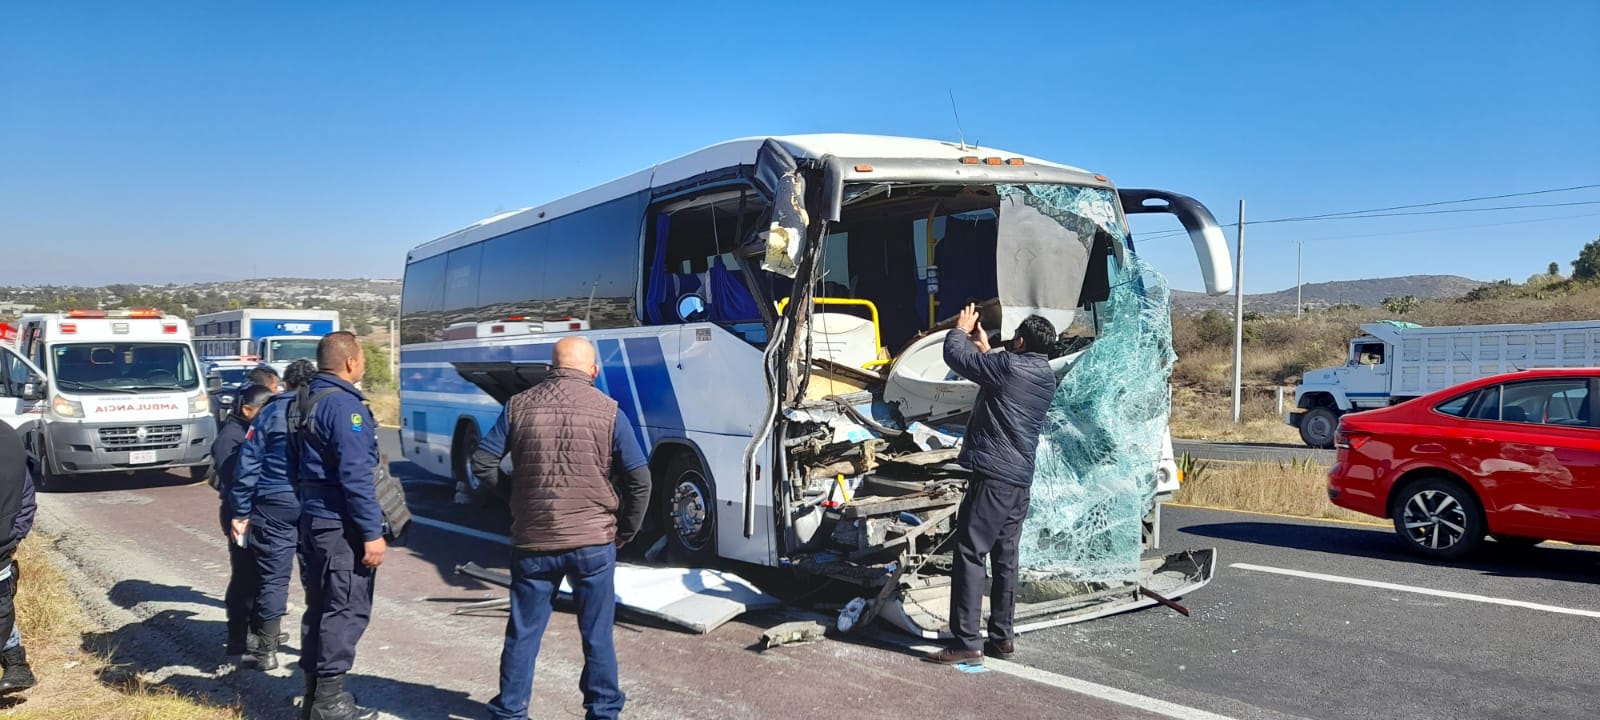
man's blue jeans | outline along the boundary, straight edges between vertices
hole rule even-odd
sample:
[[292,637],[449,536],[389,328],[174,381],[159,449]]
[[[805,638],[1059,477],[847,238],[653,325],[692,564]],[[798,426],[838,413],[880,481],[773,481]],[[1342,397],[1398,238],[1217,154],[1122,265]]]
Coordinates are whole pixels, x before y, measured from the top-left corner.
[[489,704],[494,720],[523,720],[527,718],[540,642],[552,612],[552,601],[564,578],[570,583],[576,605],[585,661],[580,680],[588,720],[613,720],[619,716],[626,698],[620,688],[612,633],[615,613],[614,577],[616,562],[616,547],[606,544],[553,553],[537,553],[515,550],[511,558],[511,605],[500,666],[499,693]]

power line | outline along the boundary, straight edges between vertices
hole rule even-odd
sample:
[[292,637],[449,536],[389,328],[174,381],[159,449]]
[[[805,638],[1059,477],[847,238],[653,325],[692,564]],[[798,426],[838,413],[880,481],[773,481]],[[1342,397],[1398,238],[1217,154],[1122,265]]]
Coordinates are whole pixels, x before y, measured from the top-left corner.
[[[1441,232],[1457,230],[1508,226],[1571,219],[1577,219],[1593,217],[1600,217],[1600,213],[1577,214],[1490,223],[1482,223],[1434,228],[1315,238],[1306,238],[1298,242],[1323,242],[1336,240],[1357,239]],[[1146,243],[1154,240],[1174,237],[1185,234],[1184,232],[1145,236],[1135,239],[1140,243]],[[1246,224],[1257,224],[1251,221]]]
[[[1468,212],[1526,209],[1592,204],[1600,204],[1599,202],[1553,203],[1445,210],[1411,213],[1389,212],[1393,211],[1490,200],[1600,188],[1600,183],[1575,186],[1469,198],[1348,211],[1254,221],[1246,224],[1271,224],[1331,219],[1350,219],[1362,217],[1390,217]],[[1140,238],[1146,241],[1187,234],[1182,230],[1154,233]],[[1238,223],[1230,223],[1221,227],[1237,227]]]
[[1587,189],[1600,188],[1600,183],[1584,185],[1488,196],[1386,207],[1366,210],[1347,211],[1308,216],[1303,216],[1307,219],[1362,214],[1370,212],[1381,212],[1475,202],[1571,191]]

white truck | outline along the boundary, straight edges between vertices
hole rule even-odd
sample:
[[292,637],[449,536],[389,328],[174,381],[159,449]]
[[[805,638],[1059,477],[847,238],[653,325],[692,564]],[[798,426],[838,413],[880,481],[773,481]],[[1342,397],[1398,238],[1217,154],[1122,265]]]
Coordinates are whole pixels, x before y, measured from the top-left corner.
[[1345,366],[1307,371],[1295,391],[1296,407],[1286,414],[1286,423],[1299,429],[1303,441],[1310,447],[1331,448],[1340,415],[1350,412],[1388,406],[1474,379],[1532,368],[1600,366],[1600,321],[1585,321],[1508,325],[1484,325],[1425,327],[1411,323],[1387,321],[1361,325],[1364,334],[1351,341]]
[[38,489],[58,489],[63,476],[188,467],[195,479],[205,479],[211,469],[210,447],[216,435],[216,424],[210,413],[206,384],[194,354],[188,325],[182,318],[147,309],[125,310],[81,310],[23,315],[18,323],[16,345],[0,345],[4,397],[0,397],[0,420],[17,427],[22,436]]
[[208,360],[227,358],[242,358],[256,360],[270,365],[281,374],[296,359],[315,359],[317,345],[322,337],[340,329],[338,312],[331,310],[307,310],[247,308],[199,315],[195,320],[196,344],[202,357]]

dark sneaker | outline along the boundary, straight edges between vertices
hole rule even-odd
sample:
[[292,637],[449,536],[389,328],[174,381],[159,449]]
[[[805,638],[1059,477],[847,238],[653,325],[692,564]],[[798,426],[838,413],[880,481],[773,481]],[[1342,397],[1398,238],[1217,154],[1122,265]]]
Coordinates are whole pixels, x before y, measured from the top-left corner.
[[989,641],[984,644],[983,654],[989,657],[1005,660],[1009,660],[1013,655],[1015,651],[1014,641]]
[[979,665],[983,664],[983,652],[978,650],[970,650],[954,648],[947,648],[924,656],[922,660],[926,662],[949,665],[970,664]]

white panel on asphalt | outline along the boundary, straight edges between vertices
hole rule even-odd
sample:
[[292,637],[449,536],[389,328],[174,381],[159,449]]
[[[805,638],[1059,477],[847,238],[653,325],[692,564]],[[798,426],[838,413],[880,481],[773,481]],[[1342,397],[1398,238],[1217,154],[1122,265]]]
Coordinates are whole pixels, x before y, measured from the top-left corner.
[[[731,573],[703,569],[643,566],[619,562],[615,574],[615,585],[618,605],[703,634],[713,630],[747,611],[777,607],[780,603],[778,599],[763,592],[742,578]],[[560,590],[563,595],[570,595],[571,588],[564,582]]]
[[[615,572],[615,587],[618,604],[631,610],[704,634],[748,611],[778,607],[781,603],[777,598],[767,594],[739,576],[726,572],[690,568],[645,566],[619,562]],[[425,526],[509,546],[510,538],[430,518],[414,516],[413,521]],[[564,582],[560,589],[561,594],[571,596],[570,586]]]
[[1569,608],[1487,596],[1432,589],[1377,581],[1242,563],[1233,563],[1230,567],[1244,570],[1268,573],[1335,583],[1346,584],[1476,602],[1529,609],[1546,612],[1596,618],[1600,618],[1600,611]]

